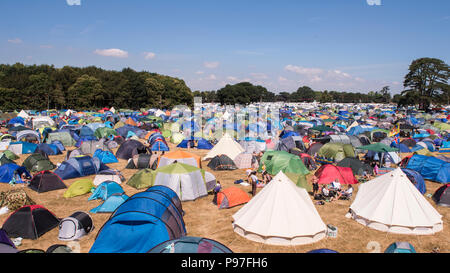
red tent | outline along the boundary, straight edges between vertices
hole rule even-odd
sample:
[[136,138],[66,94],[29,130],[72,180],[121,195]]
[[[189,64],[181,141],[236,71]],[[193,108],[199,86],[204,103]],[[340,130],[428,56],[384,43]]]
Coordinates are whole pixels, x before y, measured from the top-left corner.
[[349,167],[340,167],[330,164],[325,164],[320,167],[315,173],[315,175],[318,179],[318,183],[321,184],[329,184],[335,180],[338,179],[340,184],[357,184],[358,182],[354,176],[351,168]]

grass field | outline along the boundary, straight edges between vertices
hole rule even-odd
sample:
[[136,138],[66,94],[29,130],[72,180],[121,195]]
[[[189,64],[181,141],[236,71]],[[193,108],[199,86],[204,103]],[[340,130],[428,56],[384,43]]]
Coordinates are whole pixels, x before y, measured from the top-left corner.
[[[194,201],[183,202],[184,218],[188,236],[199,236],[217,240],[230,248],[233,252],[242,253],[301,253],[320,248],[327,248],[346,253],[358,253],[383,252],[394,241],[409,241],[419,253],[429,253],[437,246],[441,252],[450,252],[450,208],[436,206],[430,198],[426,197],[429,202],[436,208],[443,217],[444,224],[443,231],[432,235],[421,236],[399,235],[377,231],[366,227],[351,219],[344,217],[357,193],[358,185],[356,185],[352,200],[348,201],[339,200],[316,207],[325,224],[332,224],[338,228],[338,238],[326,238],[314,244],[287,247],[275,246],[253,242],[240,236],[233,231],[232,224],[232,215],[243,206],[220,210],[212,203],[213,195],[209,195]],[[76,211],[87,211],[101,204],[101,200],[86,201],[90,194],[67,199],[63,197],[65,189],[42,193],[38,193],[26,187],[24,189],[34,202],[49,209],[59,218],[67,217]],[[57,227],[36,240],[23,240],[19,250],[34,248],[45,250],[53,244],[69,244],[66,242],[58,240],[58,229]],[[206,161],[202,161],[202,167],[214,174],[222,184],[222,188],[233,186],[244,188],[248,193],[251,188],[233,184],[236,179],[245,179],[245,170],[225,171],[214,171],[208,168]],[[76,251],[87,253],[93,244],[97,233],[110,216],[109,214],[92,214],[95,228],[91,233],[78,241],[79,247]],[[120,170],[127,180],[138,170],[125,169],[127,161],[119,159],[119,163],[107,164],[112,168]],[[426,181],[427,193],[433,193],[442,184]],[[125,193],[129,196],[141,191],[122,183]],[[0,191],[6,191],[13,188],[24,187],[23,185],[0,184]],[[65,154],[56,156],[50,156],[51,161],[55,164],[64,160]],[[203,150],[191,149],[188,151],[204,157],[207,151]],[[64,180],[67,187],[79,179]],[[0,223],[4,223],[9,214],[0,215]],[[20,165],[28,155],[22,155],[16,162]],[[170,150],[179,149],[170,144]],[[309,181],[312,175],[308,175]]]

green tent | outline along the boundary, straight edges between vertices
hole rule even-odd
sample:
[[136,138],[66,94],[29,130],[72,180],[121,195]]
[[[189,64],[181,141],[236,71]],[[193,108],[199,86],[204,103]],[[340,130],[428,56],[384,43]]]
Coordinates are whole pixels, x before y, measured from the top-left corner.
[[0,166],[7,164],[17,164],[14,161],[8,158],[4,154],[0,156]]
[[94,133],[94,136],[100,139],[100,138],[107,137],[112,136],[110,135],[116,136],[118,135],[116,131],[114,129],[107,127],[99,127],[101,128],[97,128]]
[[178,144],[182,142],[185,138],[185,136],[183,134],[179,133],[175,133],[173,134],[172,134],[170,138],[170,142],[174,144]]
[[285,173],[286,176],[291,180],[299,187],[304,188],[306,191],[311,192],[312,192],[312,188],[311,184],[309,184],[307,180],[306,175],[304,175],[293,173]]
[[378,143],[375,143],[363,146],[357,147],[357,149],[366,150],[377,152],[382,152],[380,153],[388,152],[392,152],[399,151],[399,149],[390,147],[382,143]]
[[86,178],[84,179],[78,180],[71,185],[69,187],[66,191],[63,196],[67,198],[78,196],[86,194],[91,193],[91,190],[96,187],[93,183],[92,179]]
[[319,131],[320,132],[332,132],[336,131],[336,130],[330,127],[324,125],[321,125],[313,127],[309,130]]
[[283,171],[285,173],[292,173],[305,175],[309,173],[309,171],[303,163],[303,161],[297,156],[284,151],[273,151],[269,150],[264,153],[260,161],[260,165],[258,171],[258,172],[262,172],[262,165],[265,164],[267,172],[272,175],[276,175],[279,171]]
[[150,169],[142,169],[137,172],[130,178],[126,184],[137,189],[140,189],[147,188],[153,185],[153,179],[152,170]]
[[6,151],[0,152],[0,157],[4,156],[8,159],[13,161],[14,160],[20,159],[18,158],[20,157],[13,152],[9,150],[4,150]]
[[48,170],[52,170],[56,168],[56,164],[55,166],[48,158],[43,155],[39,153],[34,153],[27,157],[24,161],[22,165],[24,167],[30,172],[38,172]]
[[318,152],[318,156],[323,157],[330,159],[332,159],[336,162],[338,162],[343,159],[347,157],[356,157],[356,154],[354,149],[352,145],[351,144],[335,143],[328,143],[324,145],[323,145]]

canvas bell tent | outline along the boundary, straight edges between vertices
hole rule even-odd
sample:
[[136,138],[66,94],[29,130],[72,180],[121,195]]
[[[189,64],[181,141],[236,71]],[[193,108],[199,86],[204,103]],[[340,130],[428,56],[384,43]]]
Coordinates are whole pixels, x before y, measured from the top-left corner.
[[236,233],[250,240],[262,243],[276,245],[298,245],[314,243],[326,237],[326,232],[327,228],[317,211],[309,195],[305,189],[296,186],[281,170],[263,189],[238,211],[233,216],[233,228]]
[[354,219],[359,223],[374,229],[386,232],[411,235],[424,235],[433,234],[443,229],[443,224],[442,217],[410,181],[405,173],[399,168],[360,185],[354,201],[350,207],[349,213],[345,216]]

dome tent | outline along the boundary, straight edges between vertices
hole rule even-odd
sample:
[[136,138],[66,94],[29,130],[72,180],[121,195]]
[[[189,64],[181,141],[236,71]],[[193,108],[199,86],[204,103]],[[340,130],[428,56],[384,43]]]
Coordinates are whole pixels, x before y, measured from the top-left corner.
[[185,236],[178,239],[170,240],[164,242],[156,246],[149,251],[149,253],[233,253],[229,248],[222,244],[214,240],[209,239],[200,237]]
[[26,205],[19,209],[14,212],[7,218],[2,227],[10,237],[14,238],[19,237],[26,239],[31,239],[35,240],[47,232],[58,226],[60,221],[54,214],[44,207],[39,205]]
[[148,168],[153,170],[157,168],[157,162],[158,156],[153,154],[137,154],[132,157],[132,158],[128,159],[128,163],[126,166],[127,169],[143,169]]
[[447,183],[436,190],[432,197],[433,201],[438,205],[441,206],[450,207],[450,183]]
[[243,204],[248,203],[251,199],[246,192],[239,188],[235,187],[229,187],[229,188],[222,190],[221,191],[217,193],[217,205],[219,209],[229,208],[237,206]]
[[266,151],[261,158],[259,167],[258,172],[262,172],[262,165],[264,164],[268,173],[272,175],[276,175],[279,171],[283,171],[285,173],[295,173],[305,175],[309,173],[309,171],[303,163],[303,162],[299,157],[284,151]]
[[22,165],[24,167],[30,172],[38,172],[52,170],[56,168],[56,165],[53,164],[49,159],[49,158],[39,153],[34,153],[27,157],[24,161]]
[[120,159],[124,159],[127,160],[133,157],[134,155],[139,154],[144,154],[148,153],[148,148],[146,147],[140,142],[136,140],[126,140],[126,141],[122,143],[116,152],[116,157]]
[[250,240],[262,243],[277,245],[297,245],[314,243],[326,237],[326,226],[322,220],[306,190],[296,186],[281,170],[262,190],[237,212],[232,216],[234,220],[233,225],[234,231],[240,235]]
[[388,246],[384,253],[416,253],[416,252],[414,248],[410,243],[406,242],[395,242]]
[[89,156],[82,156],[80,157],[73,157],[63,162],[54,172],[56,174],[63,180],[67,179],[76,178],[87,176],[99,173],[100,171],[105,170],[109,168],[105,164],[101,163],[99,159],[95,157],[93,158]]
[[124,193],[124,191],[122,187],[117,183],[113,181],[105,181],[98,185],[94,192],[91,195],[88,199],[88,201],[93,200],[100,199],[105,200],[110,196],[113,194],[118,193]]
[[30,188],[35,191],[39,193],[51,191],[61,189],[67,188],[67,187],[63,182],[57,175],[52,172],[47,170],[48,171],[42,171],[34,175],[30,182],[29,187]]
[[90,233],[94,228],[93,220],[90,215],[82,211],[78,211],[61,220],[59,224],[59,230],[58,239],[62,241],[70,241],[77,240],[86,235]]
[[107,197],[103,203],[96,207],[90,210],[91,213],[110,213],[114,212],[117,208],[129,198],[125,193],[114,193]]
[[89,252],[92,253],[144,253],[161,243],[168,240],[177,239],[186,235],[186,231],[184,221],[182,216],[183,212],[180,200],[175,192],[168,188],[163,186],[155,186],[150,188],[146,191],[135,194],[129,198],[119,206],[100,230]]
[[222,154],[223,155],[218,155],[211,159],[209,163],[206,165],[210,168],[214,170],[234,170],[238,169],[233,160],[226,155]]

